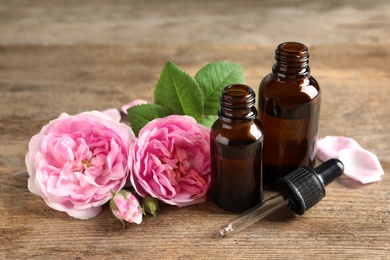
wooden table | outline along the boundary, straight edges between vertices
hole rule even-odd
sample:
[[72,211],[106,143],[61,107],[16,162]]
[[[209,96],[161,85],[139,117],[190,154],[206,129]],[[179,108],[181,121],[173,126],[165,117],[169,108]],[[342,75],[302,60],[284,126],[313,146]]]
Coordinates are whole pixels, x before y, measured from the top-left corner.
[[[16,1],[0,0],[0,259],[119,259],[189,259],[198,258],[249,259],[390,259],[390,176],[389,134],[390,124],[390,4],[388,0],[326,1],[245,1],[102,1]],[[365,148],[377,154],[385,171],[382,181],[367,185],[362,185],[344,176],[327,187],[327,195],[322,202],[302,216],[295,216],[285,207],[236,235],[223,239],[218,236],[218,228],[235,215],[217,208],[210,200],[202,204],[181,208],[164,205],[156,218],[146,217],[140,225],[126,225],[124,230],[106,206],[96,218],[83,221],[72,218],[47,206],[41,198],[30,193],[26,187],[28,177],[24,161],[29,139],[49,121],[63,112],[74,114],[93,109],[101,110],[111,107],[118,107],[138,97],[152,101],[154,87],[165,62],[171,60],[192,75],[206,64],[215,61],[227,61],[240,64],[244,70],[247,83],[256,89],[262,77],[269,72],[273,63],[273,52],[278,43],[289,40],[305,42],[310,47],[312,75],[316,77],[322,88],[323,94],[319,136],[340,135],[353,137]]]

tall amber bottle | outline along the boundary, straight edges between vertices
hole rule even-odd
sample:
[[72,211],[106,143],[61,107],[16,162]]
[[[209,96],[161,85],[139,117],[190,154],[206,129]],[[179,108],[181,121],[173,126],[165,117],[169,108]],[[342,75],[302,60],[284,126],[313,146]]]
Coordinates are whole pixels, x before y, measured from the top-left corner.
[[258,106],[259,114],[259,118],[263,126],[264,134],[264,156],[263,173],[264,183],[266,186],[275,188],[277,179],[302,166],[314,167],[315,161],[317,133],[321,97],[319,85],[316,80],[310,75],[309,58],[308,48],[304,44],[295,42],[286,42],[279,45],[275,52],[275,58],[276,62],[272,69],[272,73],[266,76],[261,82],[259,88],[259,102]]
[[263,135],[255,106],[255,92],[249,87],[242,84],[234,84],[224,88],[220,101],[219,119],[213,124],[210,137],[211,167],[211,192],[214,202],[220,207],[227,210],[235,212],[242,212],[260,203],[263,197],[262,176],[263,144]]

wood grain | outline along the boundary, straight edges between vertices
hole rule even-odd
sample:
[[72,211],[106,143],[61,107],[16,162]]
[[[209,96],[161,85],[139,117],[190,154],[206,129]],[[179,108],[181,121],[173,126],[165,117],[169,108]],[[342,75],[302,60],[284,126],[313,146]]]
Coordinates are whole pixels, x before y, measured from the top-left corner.
[[[26,1],[0,1],[0,258],[5,259],[146,259],[314,259],[390,259],[390,180],[388,176],[390,167],[389,145],[390,79],[390,4],[386,1],[239,1],[190,1],[186,4],[180,1]],[[223,239],[218,237],[218,229],[234,215],[218,208],[209,200],[202,204],[181,208],[163,205],[157,218],[145,217],[141,225],[126,225],[125,230],[106,206],[98,217],[84,221],[71,218],[67,214],[50,209],[42,199],[30,193],[26,187],[28,177],[24,161],[29,139],[49,121],[63,112],[73,114],[88,110],[117,107],[136,98],[152,101],[155,84],[166,61],[171,60],[192,75],[207,63],[220,60],[238,63],[243,67],[248,85],[256,90],[261,78],[272,70],[274,48],[279,42],[294,39],[304,42],[310,47],[312,75],[319,81],[323,94],[319,136],[342,135],[353,137],[364,147],[378,155],[385,172],[382,181],[367,185],[362,185],[344,176],[327,188],[327,195],[322,202],[302,216],[293,215],[286,207],[234,236]]]

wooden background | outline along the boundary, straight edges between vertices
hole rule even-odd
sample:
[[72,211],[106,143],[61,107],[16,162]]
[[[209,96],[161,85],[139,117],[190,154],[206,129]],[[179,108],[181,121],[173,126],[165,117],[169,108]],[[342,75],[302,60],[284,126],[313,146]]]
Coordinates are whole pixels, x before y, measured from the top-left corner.
[[[180,1],[102,1],[0,0],[0,259],[210,259],[390,259],[390,176],[389,134],[390,124],[390,2],[386,0],[362,0],[224,1],[220,0]],[[295,216],[286,208],[282,209],[234,236],[224,239],[218,237],[218,229],[234,215],[218,208],[210,201],[198,205],[182,208],[164,205],[156,218],[146,217],[140,225],[127,225],[124,230],[106,206],[96,218],[84,221],[71,218],[65,213],[51,210],[41,198],[30,193],[26,187],[28,177],[24,161],[29,139],[49,121],[65,111],[71,114],[94,109],[101,110],[111,107],[118,107],[136,98],[152,101],[154,87],[166,61],[171,60],[192,75],[209,62],[226,61],[240,64],[244,70],[247,83],[256,90],[261,78],[269,72],[273,63],[273,51],[279,43],[290,40],[305,42],[310,48],[312,74],[319,82],[323,92],[319,136],[342,135],[353,137],[365,148],[377,154],[385,171],[382,181],[367,185],[362,185],[344,176],[327,187],[327,195],[322,202],[302,216]]]

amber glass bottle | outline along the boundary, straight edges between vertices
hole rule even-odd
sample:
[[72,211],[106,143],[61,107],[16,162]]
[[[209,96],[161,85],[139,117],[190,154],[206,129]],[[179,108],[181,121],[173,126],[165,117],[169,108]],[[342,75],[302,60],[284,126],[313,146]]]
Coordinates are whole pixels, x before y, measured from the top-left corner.
[[259,102],[258,106],[259,114],[259,118],[263,126],[264,136],[264,153],[263,176],[265,186],[276,188],[277,179],[302,166],[306,166],[313,167],[315,163],[316,145],[318,123],[321,97],[319,85],[315,79],[310,76],[309,57],[308,48],[303,44],[295,42],[287,42],[279,45],[275,52],[275,58],[276,62],[272,69],[272,73],[266,76],[261,82],[259,88]]
[[250,87],[240,84],[236,84],[225,87],[220,100],[221,107],[219,111],[219,119],[213,124],[210,137],[211,161],[211,192],[214,202],[220,207],[227,210],[235,212],[242,212],[260,203],[263,197],[262,176],[263,144],[263,135],[255,106],[255,93]]

